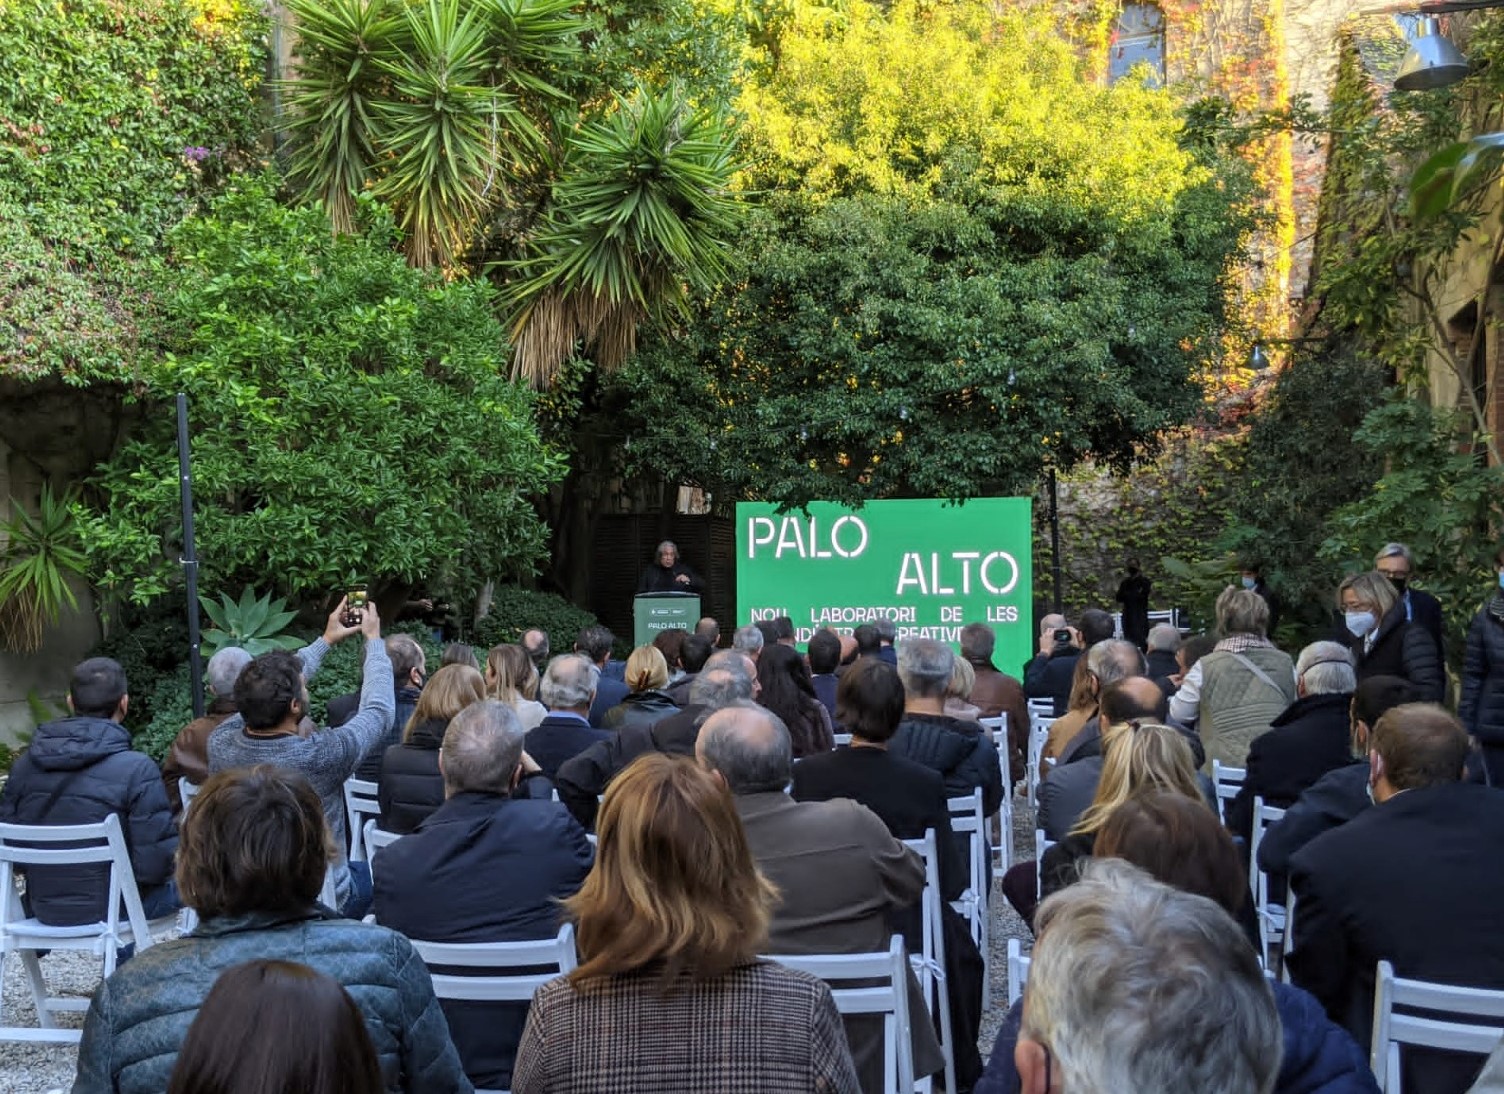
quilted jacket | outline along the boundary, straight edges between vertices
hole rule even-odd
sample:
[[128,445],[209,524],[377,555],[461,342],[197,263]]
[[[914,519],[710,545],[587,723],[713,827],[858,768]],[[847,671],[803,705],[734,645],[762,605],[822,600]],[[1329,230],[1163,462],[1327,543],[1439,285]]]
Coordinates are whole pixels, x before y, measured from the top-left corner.
[[98,988],[86,1015],[73,1094],[159,1094],[166,1090],[178,1051],[200,1006],[221,971],[254,959],[278,959],[306,964],[340,981],[360,1008],[379,1059],[387,1094],[471,1094],[473,1089],[462,1068],[433,989],[429,973],[405,937],[382,927],[337,918],[317,907],[303,917],[291,919],[262,915],[206,920],[190,935],[149,947],[122,966]]
[[940,715],[906,713],[888,748],[891,754],[926,766],[941,773],[948,797],[966,796],[979,786],[982,790],[984,813],[989,816],[997,812],[1004,800],[1001,774],[995,745],[977,723]]

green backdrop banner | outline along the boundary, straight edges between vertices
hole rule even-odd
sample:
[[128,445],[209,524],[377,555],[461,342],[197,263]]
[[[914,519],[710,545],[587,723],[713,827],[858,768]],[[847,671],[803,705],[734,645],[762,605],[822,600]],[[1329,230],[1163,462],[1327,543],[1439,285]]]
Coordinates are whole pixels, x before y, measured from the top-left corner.
[[959,506],[936,500],[876,500],[859,511],[828,503],[811,503],[808,516],[796,511],[779,515],[770,503],[737,504],[737,599],[742,623],[784,615],[792,617],[801,646],[819,628],[828,626],[845,635],[862,623],[885,617],[894,620],[900,637],[930,637],[958,646],[960,627],[973,622],[989,623],[997,632],[996,665],[1015,675],[1036,649],[1032,623],[1031,500],[1027,498],[974,499]]

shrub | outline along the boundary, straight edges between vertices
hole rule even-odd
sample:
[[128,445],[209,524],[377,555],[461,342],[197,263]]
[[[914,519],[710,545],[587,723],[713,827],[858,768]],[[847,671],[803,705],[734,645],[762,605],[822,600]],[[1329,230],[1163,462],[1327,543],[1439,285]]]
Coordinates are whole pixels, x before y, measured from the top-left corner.
[[496,587],[489,613],[475,627],[469,639],[476,647],[479,655],[484,661],[485,651],[494,645],[518,642],[525,630],[537,627],[549,634],[551,653],[556,654],[571,651],[577,634],[586,627],[596,625],[598,621],[591,613],[554,594],[512,586]]

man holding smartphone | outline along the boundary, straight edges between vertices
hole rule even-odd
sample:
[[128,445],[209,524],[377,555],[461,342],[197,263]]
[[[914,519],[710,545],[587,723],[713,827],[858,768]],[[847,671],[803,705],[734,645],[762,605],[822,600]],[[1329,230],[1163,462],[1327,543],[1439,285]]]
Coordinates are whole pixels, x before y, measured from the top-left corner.
[[1048,698],[1052,700],[1054,717],[1059,717],[1066,712],[1077,660],[1083,651],[1083,644],[1080,633],[1067,625],[1064,616],[1051,613],[1041,620],[1039,652],[1027,667],[1024,679],[1025,694],[1031,698]]

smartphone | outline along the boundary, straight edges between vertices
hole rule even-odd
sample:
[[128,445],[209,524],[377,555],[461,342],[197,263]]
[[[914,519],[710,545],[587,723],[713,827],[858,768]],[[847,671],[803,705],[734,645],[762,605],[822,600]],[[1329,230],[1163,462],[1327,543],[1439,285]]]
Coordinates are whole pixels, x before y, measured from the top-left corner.
[[364,610],[368,602],[367,586],[363,585],[353,585],[346,591],[346,610],[342,618],[343,625],[349,627],[359,626],[363,622]]
[[1054,630],[1054,639],[1057,644],[1068,644],[1071,640],[1071,634],[1069,630],[1064,628]]

